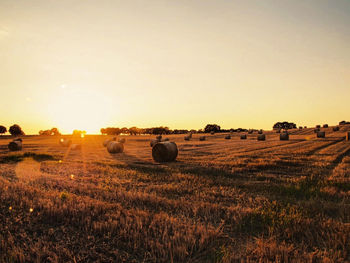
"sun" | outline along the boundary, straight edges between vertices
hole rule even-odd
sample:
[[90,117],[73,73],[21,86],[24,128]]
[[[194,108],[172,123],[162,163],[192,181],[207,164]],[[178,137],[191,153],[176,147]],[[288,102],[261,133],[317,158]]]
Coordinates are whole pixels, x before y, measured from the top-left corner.
[[60,131],[64,133],[72,133],[73,129],[83,130],[91,134],[99,133],[100,129],[106,126],[107,123],[111,121],[112,116],[115,112],[115,107],[112,111],[112,103],[108,96],[91,90],[81,90],[77,89],[73,90],[62,89],[54,94],[53,95],[49,107],[49,113],[52,123],[59,128]]

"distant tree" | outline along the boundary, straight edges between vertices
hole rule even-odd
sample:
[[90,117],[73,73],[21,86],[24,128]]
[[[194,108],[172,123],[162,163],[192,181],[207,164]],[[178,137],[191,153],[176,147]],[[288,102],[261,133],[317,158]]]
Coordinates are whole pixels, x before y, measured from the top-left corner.
[[4,126],[0,125],[0,134],[5,134],[7,132],[7,128]]
[[215,132],[220,132],[221,128],[219,125],[215,124],[207,124],[204,129],[205,134],[206,133]]
[[294,129],[298,126],[294,123],[285,121],[283,122],[278,122],[273,125],[273,129],[283,129],[287,130],[290,129]]
[[132,135],[136,135],[140,133],[140,129],[136,127],[132,127],[128,129],[131,136]]
[[9,133],[14,136],[25,135],[25,134],[22,130],[20,126],[16,124],[12,125],[9,129]]
[[39,135],[45,136],[49,136],[53,134],[52,133],[51,130],[40,130],[39,133]]
[[55,136],[61,135],[61,134],[57,128],[55,127],[51,129],[51,134]]

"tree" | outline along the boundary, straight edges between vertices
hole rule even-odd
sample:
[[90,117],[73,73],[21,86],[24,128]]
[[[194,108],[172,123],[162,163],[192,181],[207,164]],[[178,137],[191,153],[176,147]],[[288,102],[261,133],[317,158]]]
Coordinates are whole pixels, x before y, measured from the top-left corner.
[[25,134],[22,130],[20,126],[16,124],[12,125],[9,129],[9,133],[14,136],[25,135]]
[[204,127],[204,131],[205,133],[216,132],[220,132],[221,128],[219,125],[215,124],[207,124],[205,128]]
[[287,130],[290,129],[294,129],[298,126],[297,125],[291,122],[292,123],[290,123],[286,121],[282,122],[278,122],[273,125],[273,129],[283,129]]
[[4,126],[0,125],[0,134],[3,134],[7,132],[7,128]]
[[51,129],[51,134],[55,136],[61,135],[61,134],[57,128],[55,127]]

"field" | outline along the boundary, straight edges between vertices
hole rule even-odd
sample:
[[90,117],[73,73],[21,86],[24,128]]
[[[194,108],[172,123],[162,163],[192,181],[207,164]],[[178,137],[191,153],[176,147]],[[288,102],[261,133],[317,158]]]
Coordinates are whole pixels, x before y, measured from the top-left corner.
[[332,127],[325,129],[328,137],[317,139],[312,129],[293,130],[289,141],[280,141],[277,133],[267,132],[267,141],[256,141],[256,134],[248,135],[248,140],[240,140],[238,133],[233,134],[231,140],[224,140],[224,134],[207,135],[207,141],[199,141],[196,133],[191,141],[184,141],[183,135],[173,135],[167,136],[178,144],[179,154],[176,162],[161,164],[153,163],[149,141],[153,136],[127,136],[124,153],[110,155],[102,145],[107,136],[88,136],[84,138],[71,138],[75,143],[82,143],[82,150],[72,150],[59,146],[58,137],[40,136],[23,136],[24,149],[19,152],[8,152],[7,145],[11,138],[2,137],[0,144],[0,262],[267,262],[350,262],[350,141],[344,140],[345,132],[350,130],[350,126],[342,126],[340,131],[332,132]]

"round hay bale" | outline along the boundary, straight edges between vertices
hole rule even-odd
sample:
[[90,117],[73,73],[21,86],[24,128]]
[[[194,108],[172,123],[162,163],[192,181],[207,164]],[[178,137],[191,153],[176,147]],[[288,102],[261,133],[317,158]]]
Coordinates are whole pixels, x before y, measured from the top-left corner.
[[263,134],[263,130],[261,128],[258,132],[258,134]]
[[152,139],[150,142],[150,146],[152,147],[157,143],[161,141],[157,139]]
[[206,139],[206,137],[204,136],[200,136],[199,139],[201,141],[205,141]]
[[118,140],[119,143],[123,143],[123,145],[126,141],[126,139],[124,138],[122,138]]
[[318,129],[321,128],[321,125],[316,125],[316,129],[317,127]]
[[334,128],[333,126],[333,130],[334,132],[339,131],[339,126],[335,126]]
[[175,160],[178,154],[178,150],[177,146],[174,142],[170,142],[166,141],[167,142],[160,142],[155,145],[152,149],[152,155],[153,159],[157,162],[170,162]]
[[257,136],[257,140],[260,141],[265,141],[266,139],[266,138],[265,134],[260,134]]
[[289,134],[287,133],[281,133],[280,136],[280,140],[289,140]]
[[18,151],[22,150],[22,141],[16,140],[13,141],[8,144],[8,149],[11,151]]
[[301,126],[299,126],[299,130],[302,130],[304,128]]
[[350,141],[350,132],[347,132],[346,135],[346,140],[349,141]]
[[325,131],[318,131],[317,134],[317,138],[325,138]]
[[324,123],[323,128],[328,128],[329,127],[328,124],[325,124]]
[[228,140],[231,139],[231,135],[226,135],[225,138],[226,139]]
[[307,126],[304,126],[304,129],[307,129]]
[[81,148],[81,144],[72,144],[71,146],[71,150],[80,150]]
[[244,140],[247,139],[247,135],[246,134],[242,134],[240,137],[240,139]]
[[111,153],[122,153],[124,149],[124,144],[116,141],[112,141],[108,143],[107,148],[108,152]]
[[189,141],[191,139],[190,135],[186,135],[188,136],[184,136],[184,140]]
[[59,144],[64,147],[69,147],[71,145],[72,141],[68,139],[62,138],[59,140]]
[[156,135],[156,139],[158,139],[160,141],[162,139],[162,135],[158,135],[157,137]]
[[116,137],[112,137],[114,138],[109,138],[103,141],[103,146],[106,147],[107,146],[109,142],[114,141],[116,141]]

